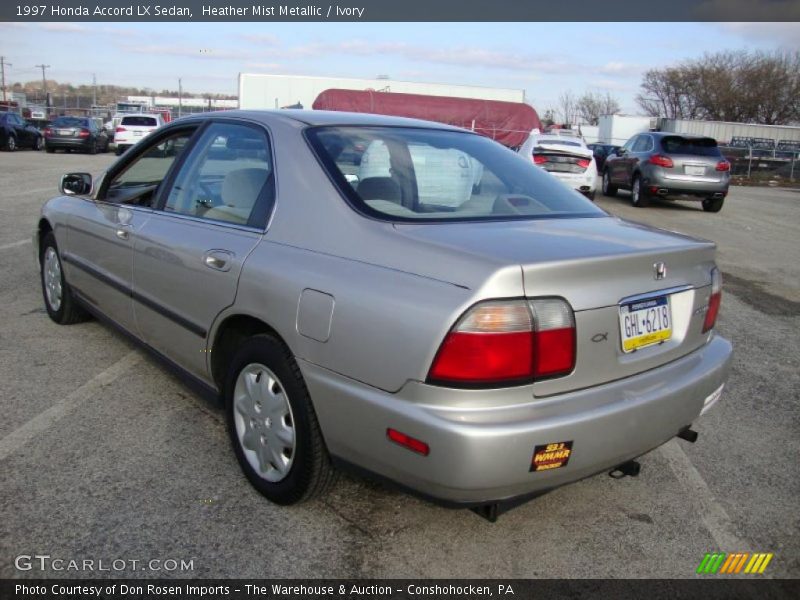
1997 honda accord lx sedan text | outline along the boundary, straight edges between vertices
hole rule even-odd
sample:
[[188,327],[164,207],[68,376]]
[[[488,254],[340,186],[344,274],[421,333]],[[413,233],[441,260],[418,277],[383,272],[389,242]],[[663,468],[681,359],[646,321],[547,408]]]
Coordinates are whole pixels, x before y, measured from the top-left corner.
[[35,232],[46,309],[56,323],[72,324],[91,312],[115,323],[208,390],[224,398],[232,447],[249,481],[270,500],[287,505],[320,493],[332,482],[337,465],[356,467],[448,504],[485,506],[534,494],[624,464],[680,434],[690,438],[689,426],[720,397],[731,359],[731,344],[713,332],[722,288],[712,243],[616,219],[516,154],[477,134],[433,123],[377,116],[309,111],[235,112],[186,117],[163,127],[131,149],[97,180],[82,172],[64,176],[61,195],[45,204]]

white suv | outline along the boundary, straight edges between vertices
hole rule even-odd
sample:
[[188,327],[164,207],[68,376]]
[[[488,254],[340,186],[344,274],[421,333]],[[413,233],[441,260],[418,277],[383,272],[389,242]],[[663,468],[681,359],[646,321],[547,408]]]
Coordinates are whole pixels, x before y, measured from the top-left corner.
[[115,130],[114,140],[116,145],[116,155],[120,155],[139,141],[164,124],[162,116],[158,114],[135,113],[137,114],[124,114]]

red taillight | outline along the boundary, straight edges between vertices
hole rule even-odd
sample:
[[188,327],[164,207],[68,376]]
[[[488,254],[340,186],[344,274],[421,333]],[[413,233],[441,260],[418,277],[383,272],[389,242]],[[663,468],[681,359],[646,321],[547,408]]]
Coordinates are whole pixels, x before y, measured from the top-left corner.
[[548,160],[546,156],[540,155],[533,155],[533,162],[538,165],[544,164],[548,162]]
[[117,126],[115,130],[115,133],[125,132],[126,130],[127,129],[121,126]]
[[429,373],[429,380],[436,383],[459,385],[517,384],[530,381],[537,377],[549,377],[566,374],[573,369],[575,360],[575,336],[574,319],[571,307],[562,298],[532,300],[490,301],[476,305],[461,318],[442,343]]
[[81,130],[78,135],[81,138],[86,138],[90,137],[91,134],[89,130],[87,129],[81,129]]
[[672,168],[674,165],[672,159],[666,156],[656,154],[651,156],[648,160],[651,164],[662,167],[667,168]]
[[43,132],[46,138],[52,135],[52,130],[48,127],[49,128],[45,128]]
[[719,271],[716,267],[711,271],[712,279],[712,287],[707,309],[705,316],[702,332],[704,333],[710,331],[715,325],[721,303],[722,279]]
[[717,163],[716,167],[716,171],[726,172],[731,170],[731,163],[726,160],[722,160]]
[[387,437],[392,441],[406,448],[427,457],[430,451],[428,444],[401,432],[391,428],[387,428]]
[[587,159],[577,159],[576,164],[580,167],[584,169],[588,168],[591,163],[591,160]]

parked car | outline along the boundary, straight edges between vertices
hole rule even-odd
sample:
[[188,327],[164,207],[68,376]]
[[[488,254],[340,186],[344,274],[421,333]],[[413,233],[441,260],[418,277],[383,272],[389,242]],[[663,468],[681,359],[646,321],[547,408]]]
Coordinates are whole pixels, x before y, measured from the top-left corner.
[[116,155],[120,155],[133,145],[137,143],[164,124],[163,119],[159,114],[143,114],[125,114],[121,116],[119,124],[115,130],[114,138],[116,146]]
[[39,151],[42,147],[42,135],[37,128],[29,123],[18,114],[10,112],[0,112],[0,147],[4,149],[12,152],[19,148],[31,148]]
[[[714,331],[722,294],[713,243],[616,219],[489,138],[442,124],[365,114],[301,111],[236,111],[186,116],[151,134],[96,179],[84,172],[64,175],[61,195],[45,203],[34,233],[46,311],[55,323],[73,324],[93,312],[118,325],[208,393],[223,399],[233,451],[250,483],[274,503],[289,504],[320,494],[334,479],[337,466],[375,473],[428,497],[459,505],[496,508],[499,502],[547,490],[625,464],[676,436],[693,437],[688,427],[720,398],[729,370],[732,346]],[[447,169],[453,195],[444,195],[442,173],[416,167],[422,161],[447,161],[465,156],[484,169],[480,184],[467,195],[462,169]],[[354,147],[366,150],[377,142],[387,149],[392,170],[358,177]]]
[[653,197],[667,197],[673,195],[685,195],[702,201],[703,210],[710,212],[720,212],[730,184],[730,163],[723,156],[714,138],[661,132],[649,132],[635,135],[618,151],[607,158],[603,171],[602,190],[605,195],[612,196],[620,189],[630,189],[632,206],[647,207]]
[[46,152],[52,153],[61,148],[66,152],[74,150],[94,154],[108,151],[109,141],[104,128],[99,127],[95,119],[87,117],[59,116],[44,131]]
[[596,143],[592,143],[587,145],[588,148],[592,150],[598,172],[602,172],[605,165],[606,158],[620,148],[621,146],[610,144]]
[[557,135],[532,133],[518,151],[523,157],[532,160],[534,164],[553,175],[567,185],[593,200],[595,196],[598,171],[592,151],[588,148],[582,138],[572,135]]

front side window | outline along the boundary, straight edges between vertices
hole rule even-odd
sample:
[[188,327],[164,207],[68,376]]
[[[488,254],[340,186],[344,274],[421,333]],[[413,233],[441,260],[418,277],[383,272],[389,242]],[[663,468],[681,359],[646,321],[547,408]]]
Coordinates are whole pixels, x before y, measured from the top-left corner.
[[263,224],[265,216],[274,195],[270,147],[264,132],[257,128],[244,125],[227,123],[214,123],[204,131],[195,148],[177,175],[164,207],[164,211],[234,224],[258,226]]
[[494,220],[602,216],[606,214],[580,195],[518,155],[485,137],[469,133],[420,128],[343,126],[310,128],[307,137],[323,165],[356,210],[382,219],[396,221],[431,221]]
[[149,207],[153,205],[156,191],[175,162],[181,155],[193,133],[193,130],[184,130],[160,140],[155,144],[149,147],[129,164],[109,182],[104,199],[110,202],[129,204]]

